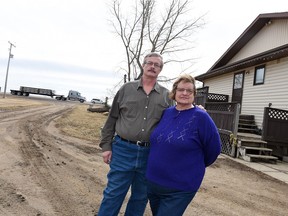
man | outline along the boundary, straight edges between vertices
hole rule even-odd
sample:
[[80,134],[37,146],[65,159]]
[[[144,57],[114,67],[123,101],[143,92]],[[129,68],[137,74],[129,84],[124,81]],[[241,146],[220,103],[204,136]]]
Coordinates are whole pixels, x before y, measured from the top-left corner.
[[102,130],[102,139],[100,143],[103,152],[102,154],[104,162],[110,165],[110,170],[107,176],[108,180],[107,186],[103,193],[104,196],[97,216],[117,216],[119,212],[125,197],[131,186],[131,195],[128,202],[125,213],[126,216],[143,216],[147,202],[147,191],[145,175],[150,143],[149,142],[150,133],[160,119],[162,114],[163,110],[172,105],[173,101],[168,98],[169,91],[157,83],[157,78],[163,68],[163,61],[162,56],[156,53],[151,53],[145,56],[142,66],[143,70],[143,74],[140,80],[127,83],[122,86],[115,96],[108,118]]

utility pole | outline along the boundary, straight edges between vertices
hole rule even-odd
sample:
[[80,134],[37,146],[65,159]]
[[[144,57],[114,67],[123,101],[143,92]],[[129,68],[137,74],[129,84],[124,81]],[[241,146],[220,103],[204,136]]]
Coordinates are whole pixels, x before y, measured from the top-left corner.
[[10,62],[10,58],[13,58],[13,54],[11,54],[12,48],[13,45],[16,49],[16,46],[12,43],[9,41],[7,42],[10,44],[9,51],[8,63],[7,68],[6,75],[5,84],[3,98],[7,97],[6,96],[6,91],[8,76]]

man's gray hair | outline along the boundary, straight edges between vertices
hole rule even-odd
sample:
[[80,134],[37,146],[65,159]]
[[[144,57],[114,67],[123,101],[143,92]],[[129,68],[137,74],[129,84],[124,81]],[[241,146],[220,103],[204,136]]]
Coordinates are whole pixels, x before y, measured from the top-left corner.
[[150,52],[152,53],[148,53],[144,58],[143,64],[147,63],[146,62],[146,58],[151,57],[159,57],[161,60],[161,68],[163,68],[163,63],[164,65],[163,60],[163,56],[162,58],[161,54],[154,52]]

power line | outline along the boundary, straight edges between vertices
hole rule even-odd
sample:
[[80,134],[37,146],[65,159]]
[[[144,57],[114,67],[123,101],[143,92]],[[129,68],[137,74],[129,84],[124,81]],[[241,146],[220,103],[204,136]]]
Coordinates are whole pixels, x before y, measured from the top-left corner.
[[6,75],[5,84],[3,98],[7,97],[6,96],[6,91],[8,76],[10,61],[10,59],[14,57],[14,55],[10,52],[12,51],[12,47],[16,47],[15,48],[17,47],[12,43],[9,41],[8,42],[10,45],[9,50],[9,54],[7,68]]

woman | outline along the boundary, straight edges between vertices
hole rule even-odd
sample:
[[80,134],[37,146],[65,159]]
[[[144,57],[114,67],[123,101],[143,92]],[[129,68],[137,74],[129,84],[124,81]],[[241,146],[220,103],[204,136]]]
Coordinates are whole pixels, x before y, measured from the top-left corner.
[[170,98],[176,101],[176,105],[165,110],[159,123],[150,136],[151,147],[149,156],[146,176],[148,183],[148,196],[152,212],[154,216],[165,216],[169,215],[178,216],[182,215],[201,185],[205,172],[205,168],[212,164],[217,158],[221,151],[221,146],[219,134],[217,128],[208,113],[204,110],[193,105],[195,94],[196,96],[195,79],[189,75],[182,75],[176,80],[170,93]]

